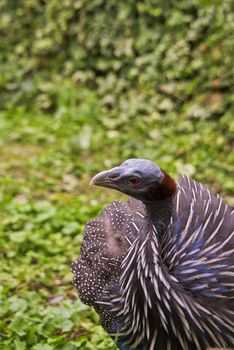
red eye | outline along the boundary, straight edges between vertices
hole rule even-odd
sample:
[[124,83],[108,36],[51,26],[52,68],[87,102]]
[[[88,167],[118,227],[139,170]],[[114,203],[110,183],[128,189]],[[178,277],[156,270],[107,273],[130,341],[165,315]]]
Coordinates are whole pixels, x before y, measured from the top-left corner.
[[132,177],[128,179],[128,182],[133,186],[138,186],[140,184],[141,180],[137,177]]

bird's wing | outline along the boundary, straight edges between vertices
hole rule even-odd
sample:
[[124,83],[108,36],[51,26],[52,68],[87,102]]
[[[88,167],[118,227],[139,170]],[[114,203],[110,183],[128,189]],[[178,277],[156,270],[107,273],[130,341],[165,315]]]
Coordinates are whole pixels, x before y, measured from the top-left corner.
[[173,216],[167,232],[162,243],[162,254],[165,264],[173,275],[174,274],[187,290],[193,293],[197,296],[201,295],[208,297],[215,302],[223,303],[221,302],[229,303],[234,312],[234,213],[233,208],[227,205],[222,198],[214,194],[201,184],[196,182],[185,176],[182,176],[178,183],[178,189],[175,201],[175,208]]

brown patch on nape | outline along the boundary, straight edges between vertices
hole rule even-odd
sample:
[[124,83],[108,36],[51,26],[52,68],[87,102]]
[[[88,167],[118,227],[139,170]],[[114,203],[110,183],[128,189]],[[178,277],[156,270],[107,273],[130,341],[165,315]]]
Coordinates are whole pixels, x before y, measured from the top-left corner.
[[163,171],[164,177],[161,183],[155,186],[152,186],[150,190],[150,194],[151,200],[164,200],[174,195],[176,191],[176,182],[172,177],[171,179],[170,175]]

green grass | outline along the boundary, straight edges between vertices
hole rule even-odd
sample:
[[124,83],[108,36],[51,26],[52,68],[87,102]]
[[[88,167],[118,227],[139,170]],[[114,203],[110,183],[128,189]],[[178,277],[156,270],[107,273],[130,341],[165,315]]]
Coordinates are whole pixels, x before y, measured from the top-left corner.
[[191,118],[182,115],[179,117],[170,110],[162,115],[155,113],[145,116],[130,118],[127,114],[114,119],[104,111],[96,94],[81,86],[78,90],[74,87],[74,92],[80,96],[80,103],[74,106],[71,98],[67,97],[53,114],[48,114],[38,111],[26,111],[20,108],[0,113],[0,258],[1,262],[0,275],[0,349],[9,350],[22,350],[26,349],[41,350],[61,349],[106,350],[116,349],[111,340],[101,328],[96,314],[78,300],[76,292],[73,287],[70,266],[72,259],[78,256],[84,226],[87,221],[98,214],[103,206],[114,198],[121,197],[117,193],[102,189],[90,188],[88,184],[91,176],[96,172],[119,163],[128,157],[143,157],[151,159],[175,176],[181,171],[205,183],[225,197],[229,203],[233,203],[234,188],[232,178],[234,153],[232,145],[234,122],[225,115],[217,119]]
[[78,256],[84,226],[89,219],[96,216],[106,204],[116,198],[126,198],[118,193],[89,187],[89,180],[96,172],[116,165],[128,158],[135,157],[149,158],[176,177],[181,171],[206,184],[234,205],[233,165],[234,161],[233,34],[234,13],[232,1],[207,0],[179,1],[98,1],[75,0],[23,1],[0,1],[0,214],[0,350],[48,350],[53,349],[114,350],[115,346],[99,325],[98,317],[91,309],[81,304],[72,285],[71,261]]
[[83,305],[78,299],[72,284],[72,277],[70,266],[72,259],[78,256],[84,225],[88,219],[98,213],[104,201],[94,191],[90,192],[88,181],[92,167],[92,160],[88,159],[86,151],[78,152],[74,149],[75,145],[73,140],[81,130],[77,121],[69,121],[66,116],[57,120],[56,117],[41,114],[35,115],[26,114],[21,109],[10,113],[5,113],[0,115],[1,135],[0,157],[1,161],[0,180],[0,257],[1,261],[0,276],[0,349],[8,350],[13,349],[19,350],[28,349],[38,350],[61,349],[67,350],[74,349],[114,349],[113,343],[98,324],[98,317],[91,309]]

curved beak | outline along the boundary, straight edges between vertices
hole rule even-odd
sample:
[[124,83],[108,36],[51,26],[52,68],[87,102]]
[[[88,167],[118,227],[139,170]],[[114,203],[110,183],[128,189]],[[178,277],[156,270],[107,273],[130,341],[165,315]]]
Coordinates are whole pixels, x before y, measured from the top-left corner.
[[115,167],[115,168],[108,170],[103,171],[97,174],[91,179],[90,184],[90,185],[94,185],[104,187],[116,189],[117,187],[116,180],[118,180],[121,176],[122,171],[121,167]]
[[107,171],[103,171],[97,174],[91,179],[90,184],[90,185],[105,186],[105,183],[108,182],[108,178],[109,170],[105,170]]

